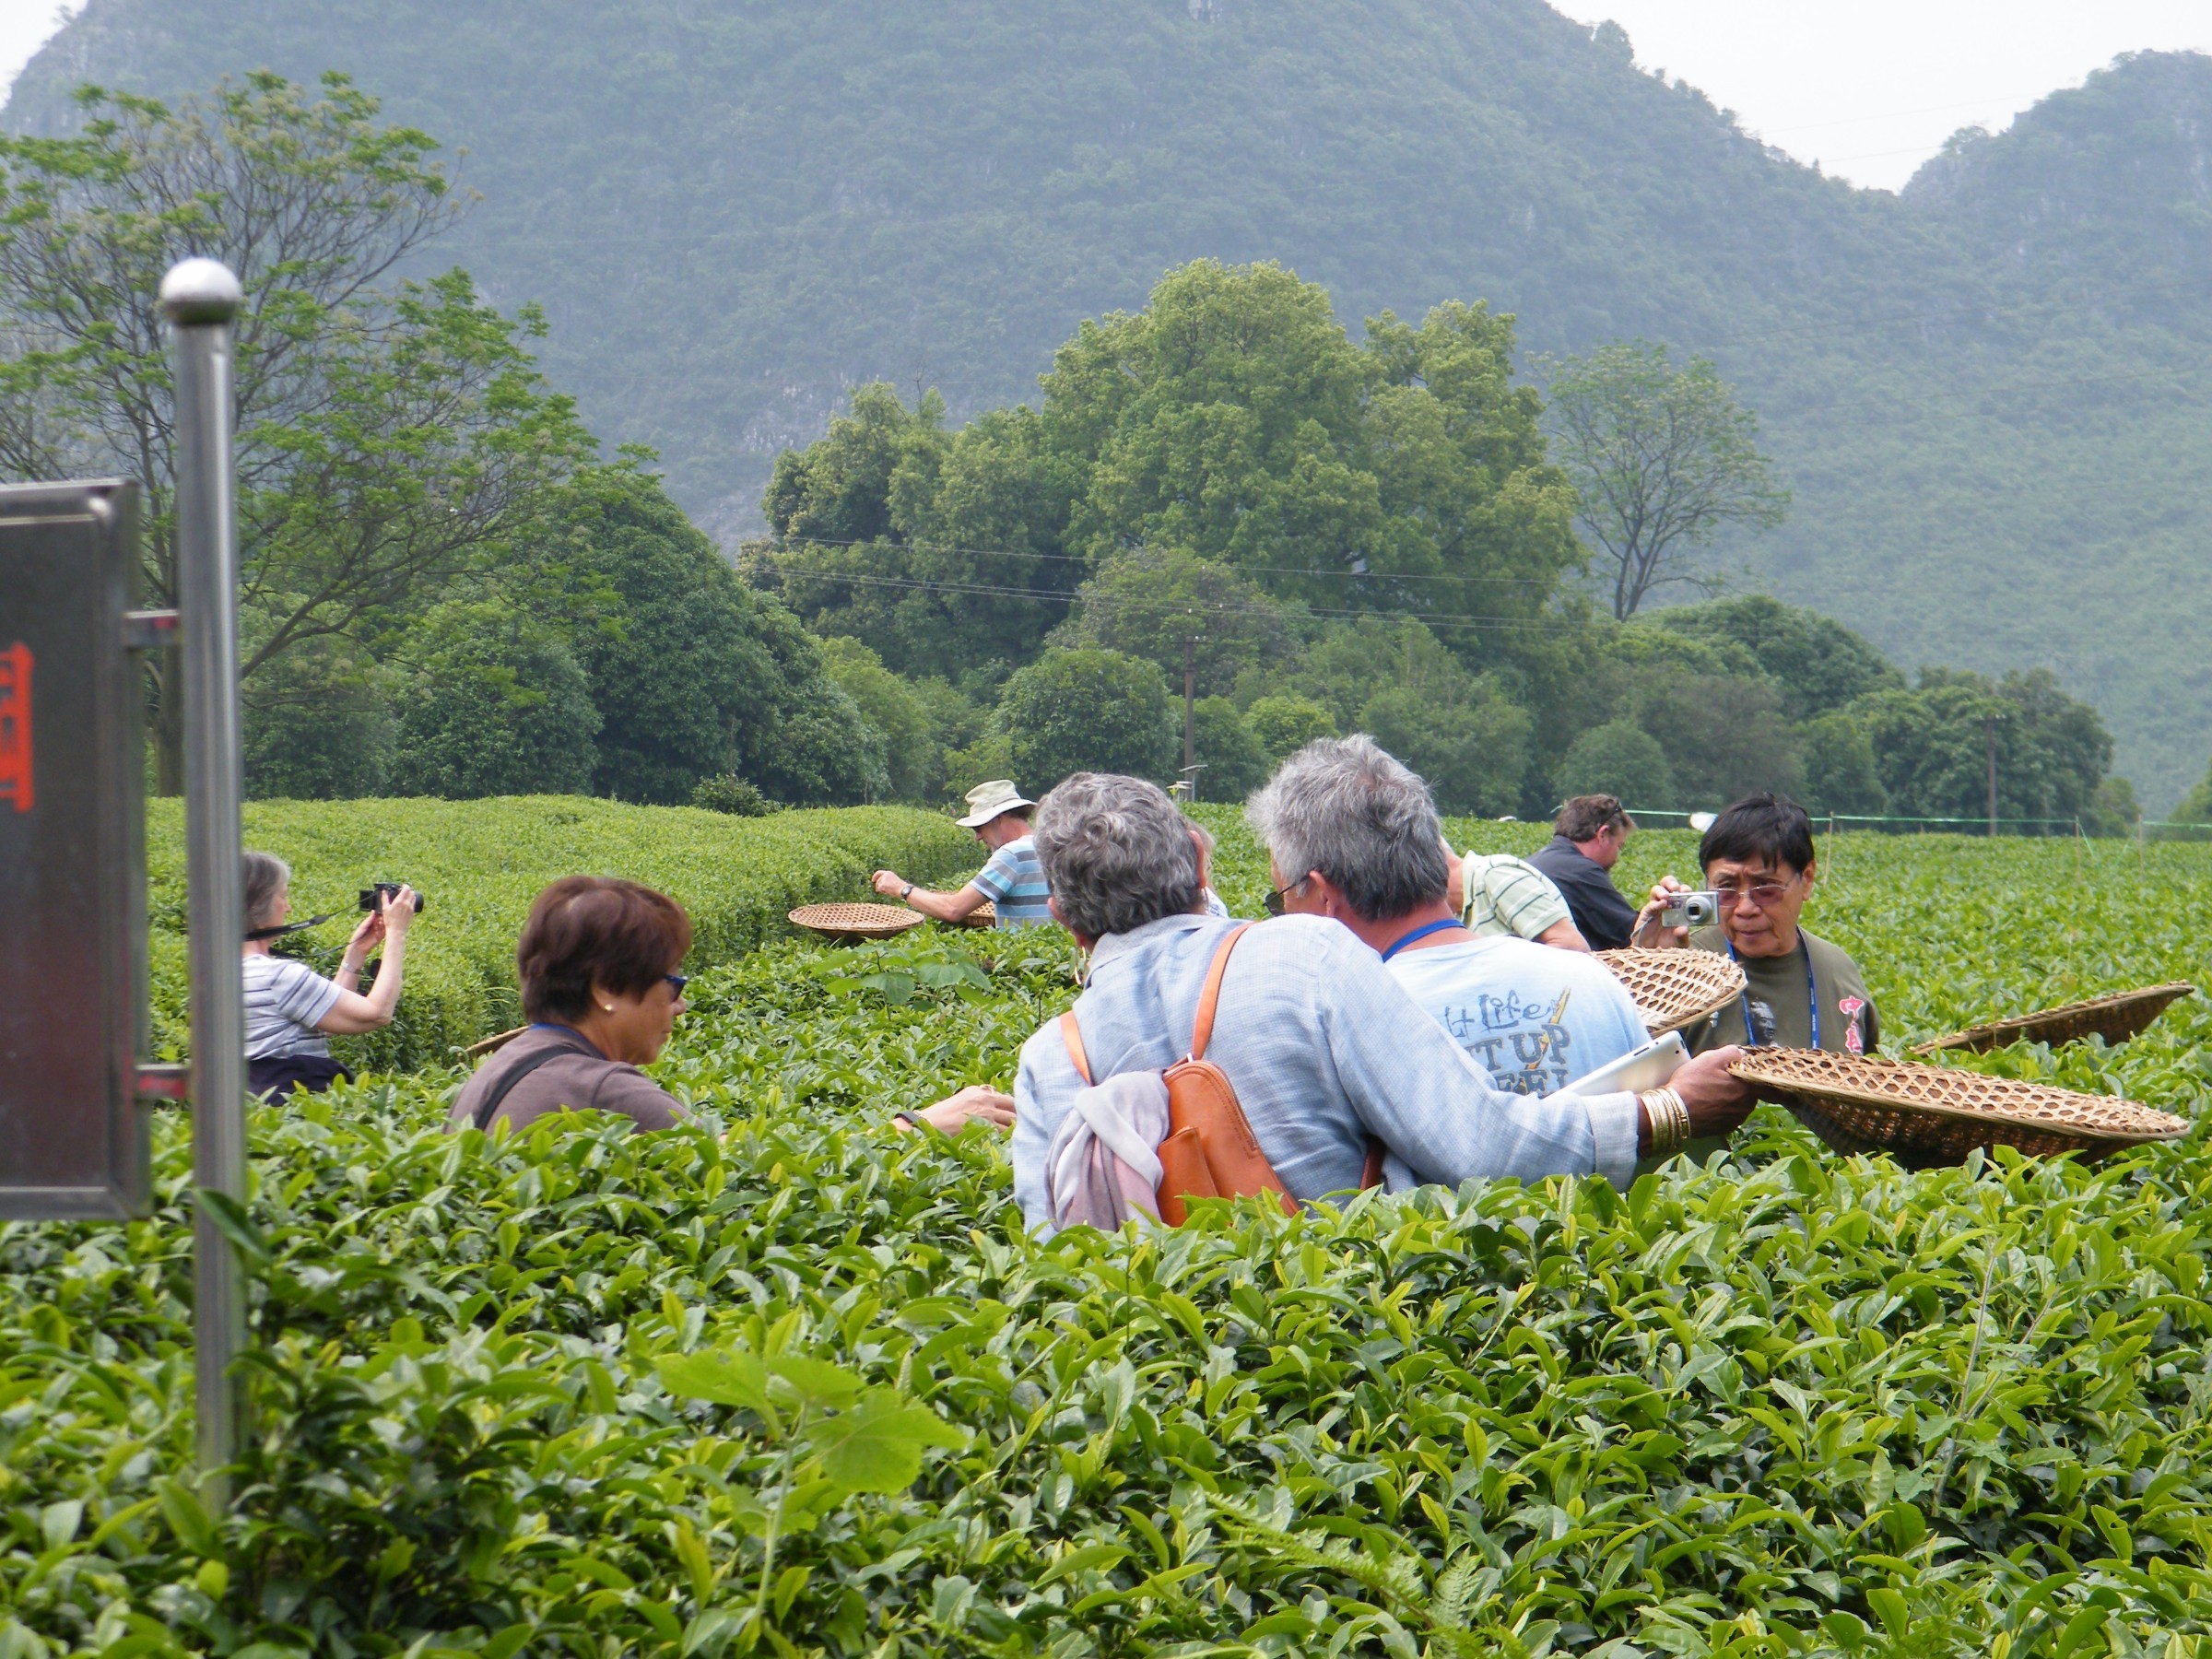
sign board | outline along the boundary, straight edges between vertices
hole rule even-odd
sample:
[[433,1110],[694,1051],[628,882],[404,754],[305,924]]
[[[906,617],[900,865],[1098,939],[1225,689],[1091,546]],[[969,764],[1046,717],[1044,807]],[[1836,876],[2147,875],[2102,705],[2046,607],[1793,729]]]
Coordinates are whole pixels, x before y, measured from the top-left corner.
[[147,1110],[137,1096],[137,1068],[145,1045],[147,910],[144,872],[142,683],[124,633],[138,575],[136,490],[127,482],[0,486],[0,1220],[143,1214],[150,1196]]

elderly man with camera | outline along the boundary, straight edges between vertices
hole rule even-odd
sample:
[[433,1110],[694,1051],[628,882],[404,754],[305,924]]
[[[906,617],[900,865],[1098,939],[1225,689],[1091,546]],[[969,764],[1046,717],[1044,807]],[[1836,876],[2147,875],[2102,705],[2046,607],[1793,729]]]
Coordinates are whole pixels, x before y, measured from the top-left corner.
[[[1391,1189],[1480,1178],[1599,1173],[1625,1187],[1641,1153],[1667,1152],[1690,1134],[1732,1130],[1753,1104],[1747,1088],[1727,1073],[1725,1054],[1686,1066],[1665,1090],[1542,1100],[1501,1092],[1398,983],[1371,945],[1323,915],[1287,915],[1239,932],[1242,924],[1205,913],[1197,850],[1176,806],[1157,785],[1123,775],[1076,773],[1045,796],[1036,818],[1036,841],[1055,915],[1091,957],[1088,981],[1073,1009],[1073,1031],[1055,1020],[1033,1034],[1021,1050],[1012,1155],[1017,1198],[1031,1228],[1056,1227],[1052,1148],[1082,1094],[1124,1073],[1160,1072],[1194,1051],[1199,1010],[1210,994],[1212,1019],[1204,1053],[1233,1090],[1259,1153],[1289,1196],[1301,1203],[1361,1187],[1373,1162]],[[1311,889],[1313,871],[1274,873],[1277,896]],[[1426,833],[1441,890],[1441,853],[1432,821]]]
[[1638,918],[1634,943],[1645,947],[1690,947],[1728,954],[1743,968],[1747,984],[1741,998],[1685,1034],[1692,1053],[1747,1043],[1860,1053],[1875,1053],[1879,1038],[1878,1014],[1858,965],[1846,951],[1802,928],[1799,919],[1818,877],[1812,822],[1796,802],[1763,792],[1733,803],[1705,830],[1699,852],[1705,888],[1693,891],[1671,875],[1653,887]]

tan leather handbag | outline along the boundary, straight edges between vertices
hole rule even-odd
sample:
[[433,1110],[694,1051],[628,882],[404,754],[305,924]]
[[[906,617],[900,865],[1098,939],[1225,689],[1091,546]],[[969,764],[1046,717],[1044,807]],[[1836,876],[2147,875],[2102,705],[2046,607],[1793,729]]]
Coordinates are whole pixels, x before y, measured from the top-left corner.
[[[1170,1133],[1157,1149],[1163,1171],[1157,1195],[1161,1221],[1179,1227],[1188,1218],[1187,1199],[1273,1194],[1287,1215],[1299,1207],[1261,1149],[1227,1074],[1204,1057],[1211,1036],[1219,992],[1230,954],[1252,923],[1243,923],[1230,932],[1214,956],[1201,991],[1189,1053],[1163,1073],[1169,1100]],[[1059,1020],[1064,1041],[1076,1071],[1087,1085],[1093,1081],[1075,1010],[1069,1009]],[[1382,1143],[1370,1137],[1362,1189],[1382,1183]]]

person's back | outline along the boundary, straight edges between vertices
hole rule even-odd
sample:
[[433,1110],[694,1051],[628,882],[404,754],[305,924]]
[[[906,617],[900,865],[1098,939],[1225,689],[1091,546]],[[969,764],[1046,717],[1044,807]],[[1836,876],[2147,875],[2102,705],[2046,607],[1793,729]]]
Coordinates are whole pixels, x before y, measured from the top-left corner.
[[[641,1130],[665,1129],[683,1120],[676,1101],[635,1065],[609,1060],[574,1029],[548,1024],[530,1027],[488,1059],[463,1088],[449,1113],[448,1128],[485,1127],[502,1121],[518,1132],[539,1118],[562,1110],[598,1110],[629,1117]],[[500,1095],[488,1116],[482,1109],[494,1093]]]
[[1642,1046],[1649,1038],[1632,1000],[1615,976],[1589,956],[1555,949],[1517,937],[1489,936],[1398,953],[1388,968],[1412,998],[1464,1048],[1500,1090],[1521,1095],[1547,1094]]

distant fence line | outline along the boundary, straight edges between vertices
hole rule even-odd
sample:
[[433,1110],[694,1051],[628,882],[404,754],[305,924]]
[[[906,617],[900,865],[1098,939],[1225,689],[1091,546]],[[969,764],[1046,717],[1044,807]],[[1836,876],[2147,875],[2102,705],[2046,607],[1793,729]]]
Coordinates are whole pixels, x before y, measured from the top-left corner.
[[[1887,815],[1815,813],[1813,817],[1816,826],[1825,825],[1830,833],[1841,828],[1908,827],[1908,830],[1938,832],[1947,828],[1968,833],[1989,833],[1993,820],[1987,817],[1920,817]],[[2080,818],[1998,818],[1993,822],[2003,833],[2047,838],[2054,831],[2067,837],[2087,839]],[[2165,840],[2212,840],[2212,822],[2138,819],[2125,834]],[[1630,806],[1630,816],[1640,821],[1663,818],[1690,820],[1708,812]],[[2176,831],[2180,834],[2151,834],[2158,831]]]

